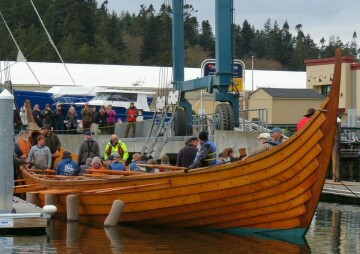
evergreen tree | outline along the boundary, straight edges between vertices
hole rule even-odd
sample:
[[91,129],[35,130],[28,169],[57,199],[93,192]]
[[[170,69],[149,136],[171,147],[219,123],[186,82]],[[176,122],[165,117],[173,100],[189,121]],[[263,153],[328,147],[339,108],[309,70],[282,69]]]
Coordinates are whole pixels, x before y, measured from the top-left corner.
[[201,33],[199,37],[199,45],[205,50],[210,51],[210,55],[214,56],[215,54],[215,41],[211,26],[208,20],[206,20],[202,22],[202,24]]

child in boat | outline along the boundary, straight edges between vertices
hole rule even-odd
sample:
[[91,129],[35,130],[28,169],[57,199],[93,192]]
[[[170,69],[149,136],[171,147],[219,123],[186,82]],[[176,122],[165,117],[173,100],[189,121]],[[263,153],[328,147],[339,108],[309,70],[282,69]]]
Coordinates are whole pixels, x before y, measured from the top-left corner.
[[119,162],[120,156],[118,153],[115,153],[108,156],[107,163],[107,168],[111,170],[118,170],[125,171],[125,168],[123,164]]
[[86,173],[86,169],[87,169],[91,168],[92,158],[87,158],[86,160],[86,164],[82,165],[79,167],[80,169],[79,175],[84,175],[82,174]]
[[61,160],[56,167],[56,175],[60,175],[73,176],[78,175],[79,171],[79,168],[77,164],[73,159],[72,161],[71,153],[67,151],[63,151],[63,156]]
[[105,168],[103,166],[102,162],[100,158],[96,156],[96,158],[95,156],[92,160],[91,167],[93,169],[101,170],[105,170]]
[[222,155],[218,162],[218,164],[223,164],[232,162],[236,161],[236,159],[234,155],[233,149],[229,147],[226,148],[225,147],[222,153],[221,153]]

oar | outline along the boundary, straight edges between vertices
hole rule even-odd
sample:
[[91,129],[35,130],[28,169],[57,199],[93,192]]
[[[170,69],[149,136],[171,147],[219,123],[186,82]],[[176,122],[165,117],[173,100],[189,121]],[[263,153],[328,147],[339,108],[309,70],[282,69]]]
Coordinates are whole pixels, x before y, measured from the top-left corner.
[[28,171],[38,173],[44,173],[53,174],[53,175],[55,174],[55,170],[47,169],[42,170],[40,169],[27,169]]
[[186,167],[181,167],[168,165],[160,164],[159,165],[153,164],[137,164],[137,166],[150,168],[167,169],[172,170],[170,171],[184,170],[185,168]]
[[142,172],[125,171],[115,170],[109,170],[93,169],[86,169],[85,171],[89,173],[99,173],[117,175],[128,175],[145,174]]

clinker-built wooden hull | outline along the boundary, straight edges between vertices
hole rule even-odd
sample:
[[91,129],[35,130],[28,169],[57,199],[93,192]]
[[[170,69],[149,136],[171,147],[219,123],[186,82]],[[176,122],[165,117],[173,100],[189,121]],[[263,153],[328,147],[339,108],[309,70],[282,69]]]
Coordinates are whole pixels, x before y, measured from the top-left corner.
[[180,227],[198,227],[222,230],[235,233],[254,232],[271,235],[304,236],[311,222],[319,200],[329,165],[335,133],[338,108],[341,61],[341,50],[337,51],[333,85],[330,93],[305,127],[281,145],[259,155],[249,158],[244,162],[237,162],[210,167],[191,170],[187,173],[181,171],[125,176],[112,176],[95,178],[77,177],[62,179],[47,178],[24,170],[23,176],[27,183],[44,189],[38,191],[39,205],[44,205],[44,196],[49,193],[56,194],[57,213],[66,214],[66,195],[71,194],[78,194],[79,215],[89,220],[103,218],[108,215],[114,200],[121,200],[125,203],[124,210],[119,220],[123,222]]

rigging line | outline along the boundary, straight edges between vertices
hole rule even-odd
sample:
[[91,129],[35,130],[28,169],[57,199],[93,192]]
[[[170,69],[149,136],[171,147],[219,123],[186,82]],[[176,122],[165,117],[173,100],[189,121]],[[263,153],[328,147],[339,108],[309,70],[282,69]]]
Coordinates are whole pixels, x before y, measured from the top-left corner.
[[332,174],[336,179],[338,181],[348,190],[357,198],[360,199],[360,197],[356,194],[345,184],[332,172],[331,171]]
[[[0,10],[0,15],[6,27],[9,32],[11,37],[15,44],[19,52],[21,52],[22,57],[23,55],[23,54],[13,35],[4,17],[1,12]],[[26,58],[24,58],[25,62],[33,75],[36,80],[41,87],[41,84],[37,77],[36,76],[34,72],[27,61]]]
[[54,48],[56,52],[64,66],[66,70],[74,85],[76,86],[76,84],[66,65],[63,60],[56,46],[47,30],[40,15],[39,14],[32,0],[30,0],[31,3],[41,23],[48,37],[50,42]]

